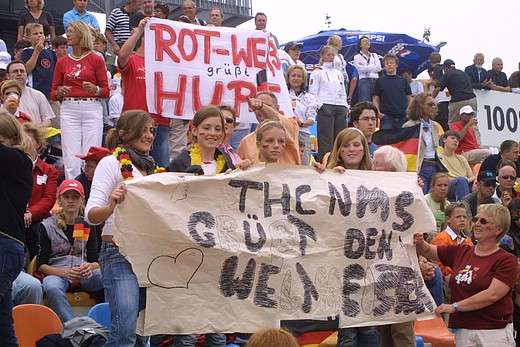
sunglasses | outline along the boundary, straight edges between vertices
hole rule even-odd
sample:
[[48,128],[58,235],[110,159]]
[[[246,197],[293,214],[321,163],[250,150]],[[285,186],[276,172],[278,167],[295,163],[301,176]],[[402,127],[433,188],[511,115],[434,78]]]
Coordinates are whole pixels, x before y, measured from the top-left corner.
[[513,217],[510,219],[514,222],[518,222],[516,221],[520,220],[520,216],[515,216],[517,217]]
[[436,106],[435,102],[429,102],[424,105],[427,105],[428,107],[432,107]]
[[494,182],[483,182],[484,187],[496,187],[496,183]]
[[492,224],[494,223],[488,221],[484,218],[482,218],[474,217],[472,220],[473,224],[474,223],[480,222],[481,225],[485,225],[489,223]]
[[506,179],[512,180],[516,180],[516,176],[510,175],[504,175],[499,177],[503,178],[501,179],[508,180]]
[[225,120],[225,122],[229,124],[233,124],[234,123],[234,119],[229,117],[226,117]]

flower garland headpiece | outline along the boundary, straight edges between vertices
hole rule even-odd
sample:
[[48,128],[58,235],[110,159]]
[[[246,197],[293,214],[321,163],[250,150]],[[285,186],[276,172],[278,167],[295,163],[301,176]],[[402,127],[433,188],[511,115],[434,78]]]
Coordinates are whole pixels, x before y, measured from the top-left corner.
[[[113,154],[119,162],[119,167],[124,181],[130,180],[134,178],[131,157],[125,149],[121,147],[116,147]],[[163,167],[156,166],[153,173],[167,172]]]

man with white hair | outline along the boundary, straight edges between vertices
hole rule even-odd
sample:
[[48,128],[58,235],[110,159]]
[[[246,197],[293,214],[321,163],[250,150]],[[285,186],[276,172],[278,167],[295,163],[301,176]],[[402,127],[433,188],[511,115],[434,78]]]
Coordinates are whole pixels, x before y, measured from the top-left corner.
[[487,80],[484,84],[487,88],[492,90],[504,92],[511,92],[511,88],[508,80],[506,74],[502,72],[503,68],[503,62],[501,58],[498,57],[493,59],[492,64],[492,69],[488,71],[487,70],[486,79]]
[[191,0],[184,0],[183,3],[182,9],[183,11],[183,15],[187,16],[190,19],[191,23],[203,26],[204,26],[208,25],[206,21],[196,17],[197,9],[195,2]]

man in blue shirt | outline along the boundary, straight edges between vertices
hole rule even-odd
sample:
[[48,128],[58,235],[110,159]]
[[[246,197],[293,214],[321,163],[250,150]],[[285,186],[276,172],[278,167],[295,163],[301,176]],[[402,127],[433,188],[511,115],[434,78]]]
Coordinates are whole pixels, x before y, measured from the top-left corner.
[[73,9],[67,12],[63,16],[63,25],[66,32],[68,25],[72,22],[77,21],[81,21],[94,27],[99,34],[100,30],[100,27],[97,20],[94,15],[93,15],[86,10],[89,0],[73,0],[74,5]]

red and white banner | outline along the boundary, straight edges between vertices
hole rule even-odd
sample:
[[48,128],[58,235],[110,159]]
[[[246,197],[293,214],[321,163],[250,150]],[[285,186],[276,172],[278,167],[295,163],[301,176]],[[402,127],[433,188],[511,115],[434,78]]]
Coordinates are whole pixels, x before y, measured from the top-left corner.
[[223,27],[203,27],[174,21],[152,18],[148,23],[145,30],[145,62],[148,109],[152,113],[156,113],[171,118],[192,119],[196,111],[202,106],[224,104],[233,106],[242,122],[256,122],[255,115],[247,110],[247,97],[252,97],[260,90],[270,90],[278,97],[281,111],[286,114],[291,115],[290,100],[276,46],[266,32]]

